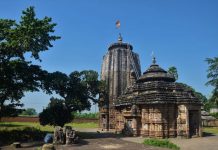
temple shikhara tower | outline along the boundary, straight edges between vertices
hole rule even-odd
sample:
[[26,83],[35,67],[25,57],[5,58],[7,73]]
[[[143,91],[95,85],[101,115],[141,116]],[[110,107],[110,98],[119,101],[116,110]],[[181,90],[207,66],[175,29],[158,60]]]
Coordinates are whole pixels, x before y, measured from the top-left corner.
[[127,43],[124,43],[122,38],[120,34],[117,42],[110,45],[107,52],[103,57],[103,61],[101,71],[101,80],[104,80],[106,84],[108,94],[106,98],[102,99],[100,97],[100,125],[102,128],[109,129],[107,128],[114,129],[115,127],[115,113],[113,104],[115,99],[122,94],[123,94],[127,87],[131,86],[139,77],[141,74],[139,57],[138,54],[134,53],[133,50],[133,46]]

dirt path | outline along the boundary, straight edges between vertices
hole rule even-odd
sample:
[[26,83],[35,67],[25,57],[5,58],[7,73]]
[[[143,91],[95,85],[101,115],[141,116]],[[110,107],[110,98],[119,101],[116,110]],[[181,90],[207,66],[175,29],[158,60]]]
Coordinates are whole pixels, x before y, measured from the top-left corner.
[[183,139],[171,139],[169,140],[181,147],[181,150],[218,150],[218,135],[211,135],[213,136],[208,136],[199,138]]
[[[84,139],[80,144],[66,145],[58,145],[56,146],[56,150],[96,150],[164,150],[164,149],[148,146],[146,146],[142,144],[126,141],[121,140],[123,139],[115,138],[97,138],[95,139]],[[32,143],[22,143],[22,148],[17,149],[19,150],[37,150],[41,148],[42,146],[42,142],[34,142]],[[2,150],[9,150],[13,149],[9,146],[5,146],[5,147],[0,148]]]
[[73,150],[163,150],[163,149],[151,147],[152,146],[145,146],[142,144],[135,143],[131,142],[124,141],[120,139],[114,138],[101,138],[99,139],[90,139],[84,140],[82,144],[78,145],[68,146],[62,145],[64,146],[59,146],[58,149],[63,150],[71,150],[73,147]]

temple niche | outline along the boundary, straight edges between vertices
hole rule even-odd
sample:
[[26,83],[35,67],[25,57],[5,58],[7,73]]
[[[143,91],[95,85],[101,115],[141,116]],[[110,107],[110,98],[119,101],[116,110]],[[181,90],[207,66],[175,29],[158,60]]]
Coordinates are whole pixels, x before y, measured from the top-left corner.
[[177,83],[175,82],[175,78],[160,67],[156,63],[155,56],[153,59],[153,63],[133,85],[128,87],[125,93],[120,96],[116,99],[114,104],[116,112],[116,131],[121,132],[127,135],[153,137],[160,138],[179,137],[177,136],[185,137],[202,136],[201,125],[201,103],[190,89],[186,88],[183,84]]

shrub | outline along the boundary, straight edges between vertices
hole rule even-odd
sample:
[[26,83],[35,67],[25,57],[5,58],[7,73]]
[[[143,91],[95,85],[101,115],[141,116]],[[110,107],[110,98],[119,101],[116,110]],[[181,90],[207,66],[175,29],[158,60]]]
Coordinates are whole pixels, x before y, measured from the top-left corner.
[[210,115],[216,118],[218,118],[218,112],[216,113],[210,113]]
[[175,150],[179,150],[180,148],[176,145],[168,140],[164,140],[154,139],[145,139],[143,143],[143,144],[148,145],[150,145],[160,147],[167,148]]
[[40,124],[44,126],[47,125],[59,126],[63,127],[65,123],[67,123],[71,122],[73,118],[72,117],[71,113],[68,107],[67,108],[63,100],[51,97],[50,102],[46,108],[39,114],[39,118]]
[[74,112],[73,114],[74,118],[88,119],[98,119],[98,115],[100,114],[96,113],[82,113]]

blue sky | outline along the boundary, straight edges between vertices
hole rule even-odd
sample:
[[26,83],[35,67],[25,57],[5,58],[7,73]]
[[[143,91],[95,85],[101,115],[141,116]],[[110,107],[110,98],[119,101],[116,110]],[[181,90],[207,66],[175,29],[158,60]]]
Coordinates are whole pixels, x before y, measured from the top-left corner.
[[[60,40],[53,42],[54,47],[40,55],[42,60],[41,64],[42,68],[52,72],[57,70],[68,74],[73,71],[77,70],[92,69],[100,72],[102,58],[110,44],[117,41],[118,33],[121,31],[124,41],[132,44],[135,50],[140,56],[142,72],[151,65],[151,53],[154,51],[158,63],[162,68],[166,69],[171,66],[176,66],[178,70],[179,76],[178,82],[183,82],[193,87],[198,91],[203,93],[204,95],[209,96],[212,88],[205,86],[208,65],[204,60],[208,57],[214,57],[218,55],[218,0],[122,0],[44,0],[24,0],[20,1],[8,0],[0,0],[0,18],[8,18],[18,20],[23,10],[30,6],[34,6],[38,18],[46,16],[52,17],[54,22],[58,24],[55,29],[55,34],[62,37]],[[41,91],[36,93],[27,93],[23,101],[26,107],[33,107],[39,112],[47,105],[51,96],[43,94]],[[115,27],[115,22],[119,19],[121,22],[121,27],[118,31]],[[91,111],[95,111],[94,106]]]

